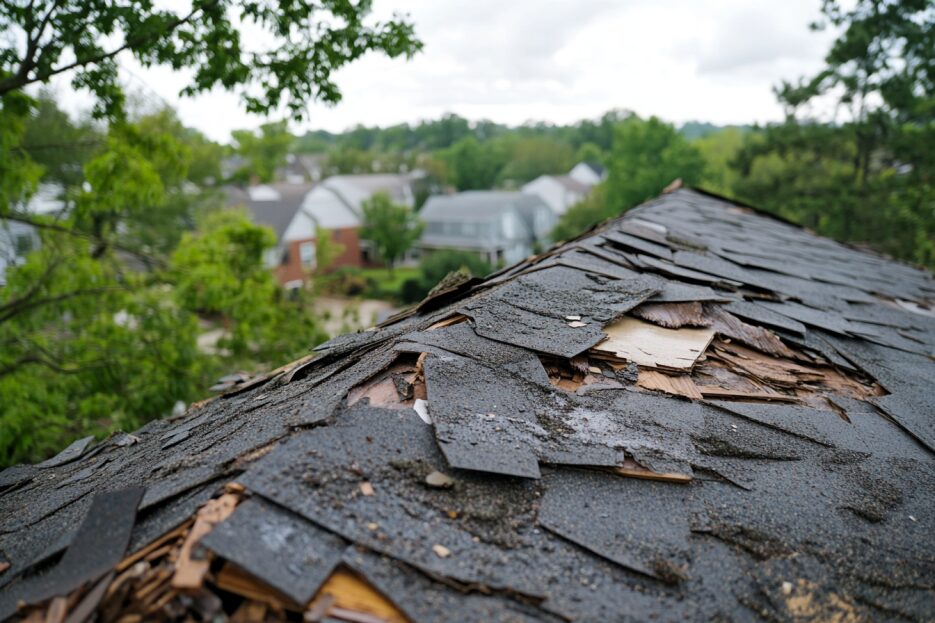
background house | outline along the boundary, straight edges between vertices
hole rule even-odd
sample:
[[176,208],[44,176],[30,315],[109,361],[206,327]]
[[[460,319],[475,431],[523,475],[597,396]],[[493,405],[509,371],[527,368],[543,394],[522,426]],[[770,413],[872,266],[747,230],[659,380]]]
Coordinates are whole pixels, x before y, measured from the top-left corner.
[[426,226],[418,246],[424,254],[443,249],[463,250],[475,253],[490,264],[513,263],[531,254],[539,244],[543,243],[556,220],[556,214],[539,196],[517,192],[484,191],[468,191],[453,195],[430,197],[419,214]]
[[593,185],[583,183],[569,175],[542,175],[521,187],[524,193],[535,195],[541,198],[552,210],[558,216],[564,215],[568,208],[584,199]]
[[[41,239],[34,227],[28,224],[4,219],[0,219],[0,286],[5,285],[7,268],[21,264],[29,252],[36,250],[40,247]],[[62,185],[51,183],[44,183],[39,185],[37,191],[25,206],[18,206],[17,211],[32,215],[47,215],[59,213],[66,208],[66,204],[61,198],[64,191]]]
[[595,185],[606,179],[607,175],[606,168],[602,165],[592,162],[580,162],[569,172],[569,176],[578,181],[589,186]]
[[367,243],[359,239],[359,230],[363,223],[363,203],[378,192],[385,192],[396,203],[414,207],[413,183],[418,174],[402,174],[339,175],[327,178],[311,190],[303,199],[299,210],[295,212],[283,235],[283,242],[290,261],[281,268],[283,283],[304,279],[305,271],[314,267],[317,233],[320,228],[330,230],[334,241],[344,246],[343,253],[334,260],[332,267],[354,266],[362,267],[375,261]]
[[267,251],[265,264],[275,271],[280,281],[285,284],[296,271],[301,272],[301,265],[296,258],[291,257],[287,246],[284,241],[284,235],[288,226],[300,208],[304,199],[314,186],[309,183],[285,183],[263,184],[243,188],[227,186],[222,189],[225,194],[228,206],[233,207],[243,206],[248,212],[252,220],[259,225],[269,226],[276,234],[277,246]]
[[553,211],[556,216],[561,216],[572,206],[584,199],[595,185],[606,179],[606,171],[603,166],[595,163],[581,162],[576,165],[565,175],[542,175],[521,187],[523,192],[540,197]]

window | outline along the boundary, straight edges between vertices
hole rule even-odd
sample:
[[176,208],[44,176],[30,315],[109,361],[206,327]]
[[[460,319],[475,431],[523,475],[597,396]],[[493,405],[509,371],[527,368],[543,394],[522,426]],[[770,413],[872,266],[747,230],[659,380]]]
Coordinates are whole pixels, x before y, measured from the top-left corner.
[[32,235],[28,233],[17,234],[15,238],[15,251],[17,256],[23,256],[32,251],[34,247],[34,240]]
[[314,242],[304,242],[299,245],[300,260],[303,267],[314,267],[316,262],[316,247]]

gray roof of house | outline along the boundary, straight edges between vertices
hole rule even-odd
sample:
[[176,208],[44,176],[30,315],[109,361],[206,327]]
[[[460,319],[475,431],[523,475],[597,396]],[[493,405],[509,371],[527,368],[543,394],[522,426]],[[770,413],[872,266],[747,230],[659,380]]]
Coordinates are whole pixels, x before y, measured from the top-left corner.
[[420,217],[426,221],[492,221],[498,219],[503,212],[515,208],[523,214],[542,207],[548,208],[538,196],[528,194],[517,191],[466,191],[451,195],[438,195],[430,197],[420,211]]
[[553,176],[559,183],[569,191],[585,194],[590,190],[591,186],[583,183],[575,179],[568,175],[559,175],[557,176]]
[[[12,614],[18,601],[44,603],[55,594],[76,596],[103,576],[97,595],[113,619],[137,607],[135,587],[166,584],[179,558],[157,549],[115,578],[106,574],[129,555],[173,530],[232,482],[226,501],[240,505],[213,529],[208,514],[202,546],[214,570],[226,561],[246,577],[221,592],[213,575],[193,589],[175,593],[170,585],[144,604],[154,619],[229,615],[252,593],[301,611],[336,567],[349,568],[393,602],[412,621],[798,620],[931,620],[935,607],[935,320],[932,274],[821,237],[719,197],[683,188],[659,197],[578,238],[488,277],[446,289],[370,331],[344,335],[318,347],[317,358],[301,360],[191,409],[184,419],[154,421],[132,435],[119,434],[95,444],[83,439],[43,464],[16,466],[0,472],[0,554],[10,567],[0,574],[0,619]],[[639,321],[644,336],[641,366],[611,352],[628,344],[618,327]]]
[[606,172],[606,168],[601,164],[596,162],[587,161],[583,163],[590,168],[593,172],[599,176],[603,176]]
[[228,207],[245,206],[255,223],[271,227],[275,232],[277,240],[281,240],[289,224],[300,207],[305,197],[314,185],[310,183],[293,184],[284,182],[267,184],[280,195],[277,200],[263,201],[256,201],[251,199],[248,190],[233,186],[226,186],[222,188]]

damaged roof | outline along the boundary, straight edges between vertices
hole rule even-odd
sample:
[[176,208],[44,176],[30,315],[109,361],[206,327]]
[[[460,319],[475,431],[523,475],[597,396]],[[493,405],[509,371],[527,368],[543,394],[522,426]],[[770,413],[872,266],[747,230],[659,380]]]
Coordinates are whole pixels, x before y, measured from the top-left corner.
[[450,287],[372,330],[333,339],[305,358],[193,408],[181,419],[157,421],[95,444],[83,439],[43,464],[10,467],[0,474],[0,619],[121,621],[162,620],[428,621],[789,620],[931,620],[935,612],[935,329],[935,282],[930,274],[823,238],[742,205],[700,191],[678,188],[582,236],[486,278]]

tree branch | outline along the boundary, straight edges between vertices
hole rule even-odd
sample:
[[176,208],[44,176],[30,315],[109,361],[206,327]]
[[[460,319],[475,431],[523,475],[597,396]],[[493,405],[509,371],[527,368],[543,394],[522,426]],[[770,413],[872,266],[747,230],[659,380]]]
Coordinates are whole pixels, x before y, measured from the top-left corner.
[[[179,27],[189,22],[197,14],[209,6],[216,4],[220,0],[212,0],[192,9],[187,15],[172,21],[162,30],[157,33],[150,33],[126,40],[123,44],[109,51],[79,59],[67,64],[30,77],[29,73],[37,64],[34,59],[38,38],[29,40],[26,53],[18,71],[10,77],[0,81],[0,96],[33,83],[46,81],[54,76],[85,65],[96,64],[114,57],[125,50],[134,48],[150,40],[166,37]],[[44,31],[53,9],[57,8],[59,0],[53,3],[53,8],[46,16],[39,32]]]
[[74,290],[57,295],[41,298],[31,298],[22,297],[14,300],[0,307],[0,323],[5,322],[26,311],[45,305],[81,297],[129,289],[125,286],[105,286],[103,287],[82,289]]
[[135,257],[146,262],[151,262],[155,267],[165,267],[165,261],[161,258],[146,253],[111,241],[106,241],[97,236],[62,225],[35,219],[22,214],[12,213],[0,213],[0,221],[7,220],[26,224],[41,229],[59,232],[94,242],[106,243],[106,245]]

